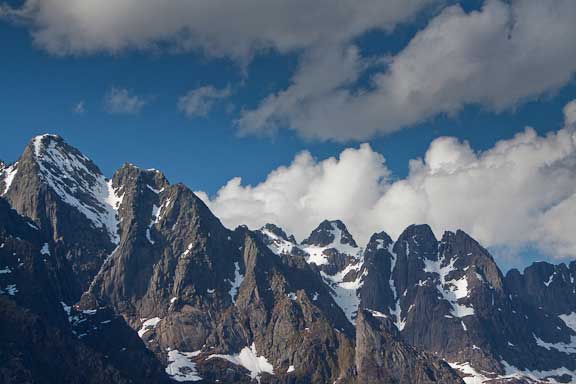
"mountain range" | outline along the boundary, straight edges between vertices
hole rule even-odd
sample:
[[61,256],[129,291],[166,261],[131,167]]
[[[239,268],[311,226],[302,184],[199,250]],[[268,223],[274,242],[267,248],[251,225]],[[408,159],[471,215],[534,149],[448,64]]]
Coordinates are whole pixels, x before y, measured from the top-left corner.
[[374,233],[366,245],[358,245],[341,220],[324,220],[301,243],[273,223],[254,231],[244,226],[228,230],[193,191],[181,184],[171,185],[160,171],[125,164],[108,180],[91,160],[56,135],[35,136],[15,164],[0,163],[0,382],[9,383],[395,383],[576,383],[576,260],[566,264],[534,263],[521,272],[513,269],[503,275],[490,253],[464,231],[446,232],[438,240],[428,225],[411,225],[394,241],[386,232]]

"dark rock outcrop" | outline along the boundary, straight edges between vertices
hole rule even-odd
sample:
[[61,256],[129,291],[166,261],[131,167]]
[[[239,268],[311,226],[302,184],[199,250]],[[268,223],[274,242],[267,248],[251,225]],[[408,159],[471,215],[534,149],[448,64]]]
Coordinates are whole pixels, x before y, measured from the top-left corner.
[[63,289],[58,283],[58,260],[51,253],[52,248],[44,240],[42,232],[29,221],[12,210],[4,199],[0,198],[0,346],[0,377],[4,383],[73,383],[77,382],[96,383],[132,383],[150,379],[160,383],[169,381],[159,363],[123,319],[116,316],[109,310],[101,309],[89,311],[76,310],[65,304],[59,292]]

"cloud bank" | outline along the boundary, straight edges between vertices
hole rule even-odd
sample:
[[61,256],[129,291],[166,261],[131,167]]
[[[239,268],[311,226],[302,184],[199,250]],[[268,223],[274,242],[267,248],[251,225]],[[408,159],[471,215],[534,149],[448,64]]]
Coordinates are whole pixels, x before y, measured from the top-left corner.
[[[290,128],[307,138],[342,141],[368,139],[375,135],[390,133],[442,114],[454,115],[468,104],[480,105],[497,112],[511,108],[524,101],[555,91],[570,81],[576,71],[576,2],[569,0],[536,1],[528,0],[487,0],[481,10],[467,13],[458,5],[448,7],[435,17],[395,56],[369,60],[360,56],[354,44],[323,46],[321,50],[310,50],[303,55],[299,67],[288,88],[265,98],[256,109],[245,111],[238,121],[239,130],[244,133],[269,133],[284,127]],[[369,67],[375,71],[367,88],[359,89],[353,86]],[[375,64],[381,66],[385,62],[385,69],[373,68]]]
[[322,219],[342,219],[360,242],[365,243],[372,233],[384,230],[395,238],[411,223],[429,223],[438,237],[445,230],[463,229],[487,247],[520,248],[533,245],[553,258],[576,257],[576,182],[576,127],[573,113],[574,101],[565,108],[566,125],[561,129],[542,138],[531,127],[507,140],[500,141],[484,152],[476,152],[466,143],[452,137],[440,137],[433,141],[422,159],[411,160],[409,174],[405,179],[393,180],[383,157],[366,144],[344,150],[339,156],[317,161],[307,152],[299,153],[290,165],[273,170],[262,183],[254,186],[242,185],[241,177],[232,179],[211,198],[201,191],[197,193],[229,228],[243,223],[254,229],[268,222],[277,223],[302,240]]
[[400,22],[406,21],[426,5],[438,1],[430,0],[335,0],[257,0],[235,1],[193,0],[26,0],[20,8],[11,8],[5,3],[0,10],[0,16],[25,21],[31,28],[32,36],[36,44],[48,51],[57,54],[88,54],[102,52],[118,53],[130,49],[154,49],[173,48],[185,50],[200,50],[208,56],[223,56],[244,60],[248,59],[260,51],[272,49],[283,53],[337,41],[347,41],[373,28],[390,29]]

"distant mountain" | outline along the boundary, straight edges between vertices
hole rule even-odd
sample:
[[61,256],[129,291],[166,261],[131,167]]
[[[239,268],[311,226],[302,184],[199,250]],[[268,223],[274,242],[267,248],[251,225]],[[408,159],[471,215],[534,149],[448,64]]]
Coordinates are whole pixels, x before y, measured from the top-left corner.
[[167,382],[234,383],[576,383],[576,264],[535,263],[522,273],[513,269],[504,276],[489,253],[463,231],[446,232],[439,241],[427,225],[411,225],[394,241],[385,232],[375,233],[364,247],[359,246],[341,220],[325,220],[301,243],[273,223],[254,231],[244,227],[228,230],[197,196],[182,184],[171,185],[160,172],[125,164],[108,180],[93,162],[56,135],[34,137],[15,164],[0,163],[0,377],[1,383],[160,383]]

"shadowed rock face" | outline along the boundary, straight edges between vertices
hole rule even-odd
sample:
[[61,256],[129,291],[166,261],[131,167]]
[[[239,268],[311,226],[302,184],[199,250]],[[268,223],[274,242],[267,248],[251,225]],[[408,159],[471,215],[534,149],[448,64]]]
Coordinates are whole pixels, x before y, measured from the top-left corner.
[[[438,242],[428,226],[409,226],[394,244],[385,234],[375,234],[366,248],[363,265],[367,270],[363,285],[359,291],[363,306],[388,317],[400,331],[405,341],[421,350],[431,352],[453,363],[469,362],[476,371],[493,373],[483,375],[487,381],[507,374],[506,364],[528,371],[553,371],[561,366],[571,373],[575,368],[573,338],[576,334],[557,315],[572,313],[570,304],[574,294],[567,266],[548,266],[548,271],[535,278],[534,267],[528,267],[525,277],[512,270],[505,280],[490,254],[464,232],[446,232]],[[557,312],[540,305],[542,296],[548,294],[546,283],[554,275],[557,280],[555,289],[561,292],[565,301]],[[519,293],[532,278],[531,286],[539,293],[533,296]],[[373,294],[376,288],[381,294]]]
[[548,312],[558,315],[576,312],[576,265],[576,261],[570,262],[572,263],[555,265],[544,262],[537,262],[526,268],[522,274],[514,268],[507,273],[505,280],[508,291],[513,295],[521,300],[532,304],[538,308],[542,308]]
[[380,314],[360,309],[356,322],[356,367],[358,374],[358,381],[362,383],[380,383],[385,382],[402,384],[403,383],[464,383],[459,375],[445,362],[437,357],[419,352],[413,347],[402,341],[398,330],[389,319]]
[[463,231],[447,232],[438,241],[428,225],[411,225],[394,241],[384,232],[374,234],[364,249],[358,246],[342,221],[323,221],[301,244],[273,223],[253,232],[244,227],[226,229],[197,196],[182,184],[171,185],[160,172],[125,164],[108,181],[91,161],[57,136],[45,135],[33,139],[15,165],[0,164],[0,341],[9,348],[0,348],[0,378],[5,382],[109,382],[113,383],[185,381],[244,383],[461,383],[459,376],[487,382],[526,382],[553,377],[559,382],[576,382],[576,317],[575,261],[568,265],[535,264],[521,273],[512,269],[504,278],[490,254]]
[[0,359],[0,381],[4,383],[62,383],[75,382],[98,383],[129,383],[150,378],[160,383],[169,381],[159,363],[123,319],[114,314],[110,309],[98,307],[85,313],[64,304],[64,298],[61,293],[65,288],[61,282],[58,254],[53,252],[54,246],[29,220],[17,214],[4,199],[0,198],[0,308]]

